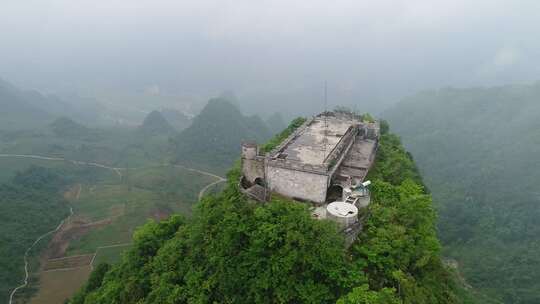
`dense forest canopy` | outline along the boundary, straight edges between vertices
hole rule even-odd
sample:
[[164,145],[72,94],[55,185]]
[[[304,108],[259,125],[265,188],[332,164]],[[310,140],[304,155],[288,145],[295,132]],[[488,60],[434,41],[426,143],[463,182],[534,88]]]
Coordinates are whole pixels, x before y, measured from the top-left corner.
[[429,187],[432,191],[440,213],[439,231],[446,249],[445,254],[457,260],[468,282],[482,291],[506,303],[540,303],[540,246],[538,242],[540,231],[538,182],[540,178],[540,165],[538,158],[540,151],[540,84],[512,86],[488,88],[452,89],[424,92],[410,97],[389,111],[385,115],[415,157]]
[[[306,205],[275,196],[269,204],[259,204],[248,201],[236,188],[240,175],[238,165],[228,173],[228,186],[220,194],[205,197],[197,207],[192,219],[175,216],[158,223],[151,221],[136,232],[133,239],[134,245],[121,262],[107,271],[105,265],[92,275],[94,279],[78,292],[70,303],[302,303],[364,303],[368,304],[415,303],[460,303],[465,301],[451,274],[442,263],[439,255],[440,249],[434,228],[435,213],[428,195],[412,159],[403,148],[395,135],[385,133],[380,140],[380,152],[370,176],[373,182],[372,202],[364,231],[350,249],[345,248],[343,238],[332,221],[312,219]],[[298,118],[264,148],[269,150],[304,121]]]
[[20,284],[24,274],[23,261],[22,257],[26,250],[35,240],[39,236],[57,227],[61,220],[69,214],[69,210],[63,197],[61,190],[67,185],[68,179],[57,171],[40,167],[32,167],[27,170],[18,174],[9,182],[0,185],[0,232],[0,299],[4,300],[8,298],[11,289]]

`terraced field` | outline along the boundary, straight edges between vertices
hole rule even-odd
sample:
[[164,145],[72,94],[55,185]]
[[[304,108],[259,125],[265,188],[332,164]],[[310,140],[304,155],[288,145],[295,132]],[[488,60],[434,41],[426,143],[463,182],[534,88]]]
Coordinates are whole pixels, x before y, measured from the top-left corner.
[[[162,220],[174,212],[190,216],[193,206],[197,201],[199,195],[219,187],[219,182],[223,180],[213,174],[182,167],[162,165],[131,169],[118,168],[115,173],[112,167],[98,179],[91,182],[81,181],[66,192],[64,196],[70,203],[73,213],[52,237],[46,250],[41,257],[39,269],[29,269],[30,276],[39,278],[19,291],[23,295],[33,289],[37,290],[30,299],[28,303],[61,303],[82,286],[94,266],[102,262],[115,263],[119,261],[123,252],[129,247],[134,230],[149,220]],[[12,174],[33,164],[38,165],[62,167],[67,173],[81,165],[56,160],[9,158],[0,158]],[[25,297],[14,297],[14,303],[24,302]]]

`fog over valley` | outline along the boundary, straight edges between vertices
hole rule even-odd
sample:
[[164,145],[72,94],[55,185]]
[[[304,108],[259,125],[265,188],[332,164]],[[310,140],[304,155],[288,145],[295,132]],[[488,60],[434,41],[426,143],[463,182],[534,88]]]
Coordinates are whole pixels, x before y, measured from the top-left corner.
[[[25,1],[5,0],[0,11],[0,25],[4,30],[0,52],[0,77],[21,87],[59,95],[72,94],[99,99],[103,103],[171,104],[182,103],[194,104],[195,113],[209,98],[232,90],[246,111],[253,113],[278,110],[285,113],[304,113],[307,107],[314,113],[323,109],[323,82],[328,80],[329,100],[330,105],[354,105],[360,109],[379,111],[403,97],[420,90],[451,86],[480,86],[535,81],[540,70],[538,62],[540,42],[536,38],[540,5],[537,1],[386,1],[243,1],[177,1],[157,0],[71,1],[63,0]],[[151,107],[143,106],[141,110],[149,112]]]
[[540,304],[540,65],[540,2],[531,0],[332,0],[1,0],[0,9],[0,304],[213,304],[217,303],[260,304],[290,303],[355,304]]

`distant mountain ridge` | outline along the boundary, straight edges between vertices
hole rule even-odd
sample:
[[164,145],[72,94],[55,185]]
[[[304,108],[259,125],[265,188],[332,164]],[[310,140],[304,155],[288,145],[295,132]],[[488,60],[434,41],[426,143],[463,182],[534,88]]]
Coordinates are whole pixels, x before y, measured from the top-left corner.
[[0,129],[14,130],[15,129],[30,129],[44,126],[50,123],[55,119],[61,117],[71,117],[75,119],[86,123],[95,122],[98,118],[100,107],[98,103],[87,100],[82,104],[80,97],[76,106],[72,103],[68,103],[54,95],[45,95],[33,90],[23,90],[18,88],[6,81],[0,79]]
[[277,133],[284,129],[287,125],[283,117],[280,112],[275,112],[275,113],[271,115],[266,119],[266,123],[273,133]]
[[76,122],[69,118],[65,117],[61,117],[53,121],[49,126],[55,135],[59,137],[68,138],[72,138],[79,139],[86,138],[91,135],[97,135],[95,131],[88,128]]
[[181,163],[198,164],[207,168],[216,170],[222,172],[231,166],[233,161],[238,158],[241,141],[250,140],[262,143],[271,138],[271,132],[263,121],[257,116],[244,116],[236,106],[226,99],[222,98],[216,98],[210,100],[206,106],[199,115],[194,118],[191,125],[177,136],[174,140],[174,156],[177,162]]
[[175,133],[175,130],[163,116],[160,112],[156,111],[152,111],[152,112],[148,114],[142,124],[138,129],[141,133],[148,135],[157,135],[162,134],[166,135],[170,134]]
[[25,92],[18,89],[7,82],[0,79],[0,128],[8,129],[27,128],[31,128],[37,125],[45,124],[53,119],[53,116],[36,106],[34,103],[43,101],[45,97]]
[[539,210],[540,199],[538,184],[540,177],[540,82],[532,85],[503,86],[499,87],[458,89],[450,88],[420,93],[405,99],[399,104],[386,112],[384,116],[401,136],[407,148],[412,152],[439,207],[439,233],[446,247],[446,255],[458,261],[466,280],[474,287],[504,303],[540,303],[540,246],[537,239],[540,233]]
[[160,111],[161,115],[165,118],[170,125],[174,127],[177,131],[181,131],[188,127],[191,123],[191,118],[187,116],[187,115],[180,111],[175,109],[165,108]]

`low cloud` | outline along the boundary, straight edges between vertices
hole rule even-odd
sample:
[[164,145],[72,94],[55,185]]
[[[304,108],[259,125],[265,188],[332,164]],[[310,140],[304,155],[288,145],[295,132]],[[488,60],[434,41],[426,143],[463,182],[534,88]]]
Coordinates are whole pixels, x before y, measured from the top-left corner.
[[497,67],[501,68],[509,66],[511,66],[517,63],[520,58],[520,53],[518,49],[513,47],[503,47],[497,51],[493,59],[493,64]]

